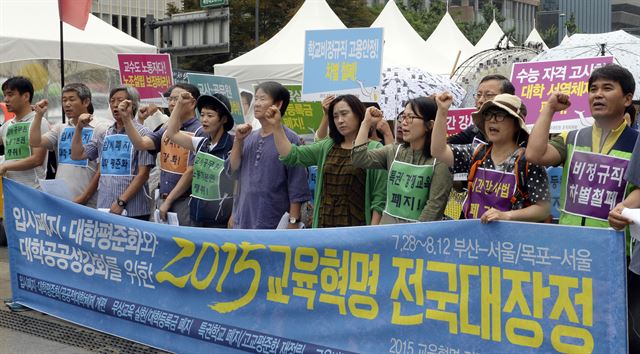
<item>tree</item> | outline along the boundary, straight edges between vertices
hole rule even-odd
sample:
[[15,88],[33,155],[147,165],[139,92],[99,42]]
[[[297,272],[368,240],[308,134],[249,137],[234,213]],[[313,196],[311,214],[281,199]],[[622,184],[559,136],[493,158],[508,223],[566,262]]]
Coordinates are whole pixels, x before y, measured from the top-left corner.
[[327,2],[331,8],[341,20],[347,28],[364,27],[369,27],[373,22],[382,8],[372,8],[366,5],[366,2],[362,0],[328,0]]
[[558,38],[558,28],[553,24],[541,33],[541,36],[546,44],[550,47],[555,46],[553,45],[557,44]]
[[489,25],[494,19],[501,27],[505,20],[505,17],[501,13],[499,9],[491,2],[484,4],[481,9],[481,13],[484,20]]
[[577,26],[575,15],[574,13],[571,13],[570,18],[566,21],[565,26],[569,35],[575,34],[580,32],[580,30]]

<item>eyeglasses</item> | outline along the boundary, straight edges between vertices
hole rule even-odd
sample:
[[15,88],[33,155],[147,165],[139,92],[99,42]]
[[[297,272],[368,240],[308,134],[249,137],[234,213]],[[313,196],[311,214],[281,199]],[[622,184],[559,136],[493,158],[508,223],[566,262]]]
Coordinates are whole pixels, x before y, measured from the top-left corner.
[[488,121],[494,120],[497,122],[501,122],[505,120],[509,115],[505,112],[495,111],[489,111],[484,114],[485,118],[485,122]]
[[398,116],[399,122],[405,121],[405,119],[408,124],[412,124],[414,119],[424,119],[423,117],[416,115],[403,113]]
[[487,92],[481,93],[483,92],[476,92],[478,93],[474,94],[474,98],[477,100],[479,100],[483,97],[487,99],[488,100],[492,100],[498,94],[494,93]]

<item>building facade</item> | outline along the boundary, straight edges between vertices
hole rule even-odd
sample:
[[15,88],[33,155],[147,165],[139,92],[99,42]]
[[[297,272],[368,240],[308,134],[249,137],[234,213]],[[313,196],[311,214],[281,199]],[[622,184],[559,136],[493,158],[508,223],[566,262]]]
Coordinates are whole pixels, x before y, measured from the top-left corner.
[[640,0],[611,0],[611,30],[624,30],[631,34],[640,35]]
[[[473,21],[483,21],[481,10],[485,3],[492,3],[505,18],[502,28],[505,32],[515,28],[514,34],[515,40],[521,42],[525,40],[533,28],[536,16],[537,9],[540,4],[540,0],[449,0],[448,3],[452,14],[455,14],[455,18],[468,22]],[[387,0],[367,0],[367,4],[370,6],[386,4]],[[432,0],[422,0],[421,3],[425,7],[429,7]],[[396,3],[409,4],[409,0],[396,0]]]
[[538,13],[538,29],[541,33],[554,25],[557,29],[557,43],[546,43],[550,46],[557,45],[567,33],[565,32],[566,23],[574,15],[577,28],[581,33],[601,33],[611,31],[612,25],[612,7],[611,0],[542,0],[540,10]]
[[[126,33],[144,42],[145,40],[145,19],[147,15],[152,15],[157,19],[166,17],[167,5],[172,3],[179,8],[182,6],[181,1],[177,0],[93,0],[92,5],[92,13],[106,22]],[[154,45],[160,48],[160,36],[156,36]]]

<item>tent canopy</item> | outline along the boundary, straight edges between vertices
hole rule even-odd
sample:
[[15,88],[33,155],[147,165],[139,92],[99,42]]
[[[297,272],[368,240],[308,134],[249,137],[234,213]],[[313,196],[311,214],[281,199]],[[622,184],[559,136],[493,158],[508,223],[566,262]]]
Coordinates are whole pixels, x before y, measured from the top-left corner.
[[449,13],[447,11],[444,16],[434,31],[426,41],[426,45],[429,52],[436,53],[440,53],[447,62],[451,63],[455,62],[459,51],[460,55],[457,62],[458,65],[471,56],[476,53],[473,45],[464,35],[460,30]]
[[547,50],[549,49],[537,30],[534,27],[525,41],[524,43],[527,44],[540,44],[542,45],[542,49]]
[[[476,52],[480,52],[484,50],[494,49],[505,34],[499,25],[494,19],[481,38],[476,44],[475,47]],[[508,42],[510,46],[514,45],[510,42]]]
[[230,76],[237,78],[239,86],[251,90],[251,84],[274,79],[283,84],[302,84],[305,41],[305,31],[319,29],[342,29],[347,28],[324,0],[306,0],[298,11],[285,27],[263,44],[239,57],[225,63],[214,65],[215,75]]
[[[0,62],[8,62],[39,59],[60,59],[59,17],[57,1],[47,0],[1,0],[0,5]],[[64,48],[65,61],[75,61],[94,64],[114,69],[118,68],[116,53],[157,53],[157,47],[139,41],[98,18],[90,14],[86,28],[82,31],[65,23],[63,24]]]
[[383,67],[412,67],[421,69],[426,72],[438,74],[448,74],[452,71],[455,59],[449,60],[436,51],[430,51],[422,38],[412,27],[402,14],[394,1],[390,0],[370,27],[383,27],[384,33]]

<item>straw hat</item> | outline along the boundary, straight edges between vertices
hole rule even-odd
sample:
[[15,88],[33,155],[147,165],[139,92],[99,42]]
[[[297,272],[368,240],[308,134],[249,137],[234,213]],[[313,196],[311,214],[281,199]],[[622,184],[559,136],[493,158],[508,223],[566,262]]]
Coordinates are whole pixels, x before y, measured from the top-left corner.
[[509,94],[498,94],[493,100],[485,102],[482,106],[479,111],[472,113],[472,118],[474,123],[486,137],[486,134],[484,125],[485,121],[484,113],[491,107],[496,107],[505,111],[517,121],[520,128],[528,137],[528,132],[525,121],[526,113],[526,107],[522,102],[519,97]]

